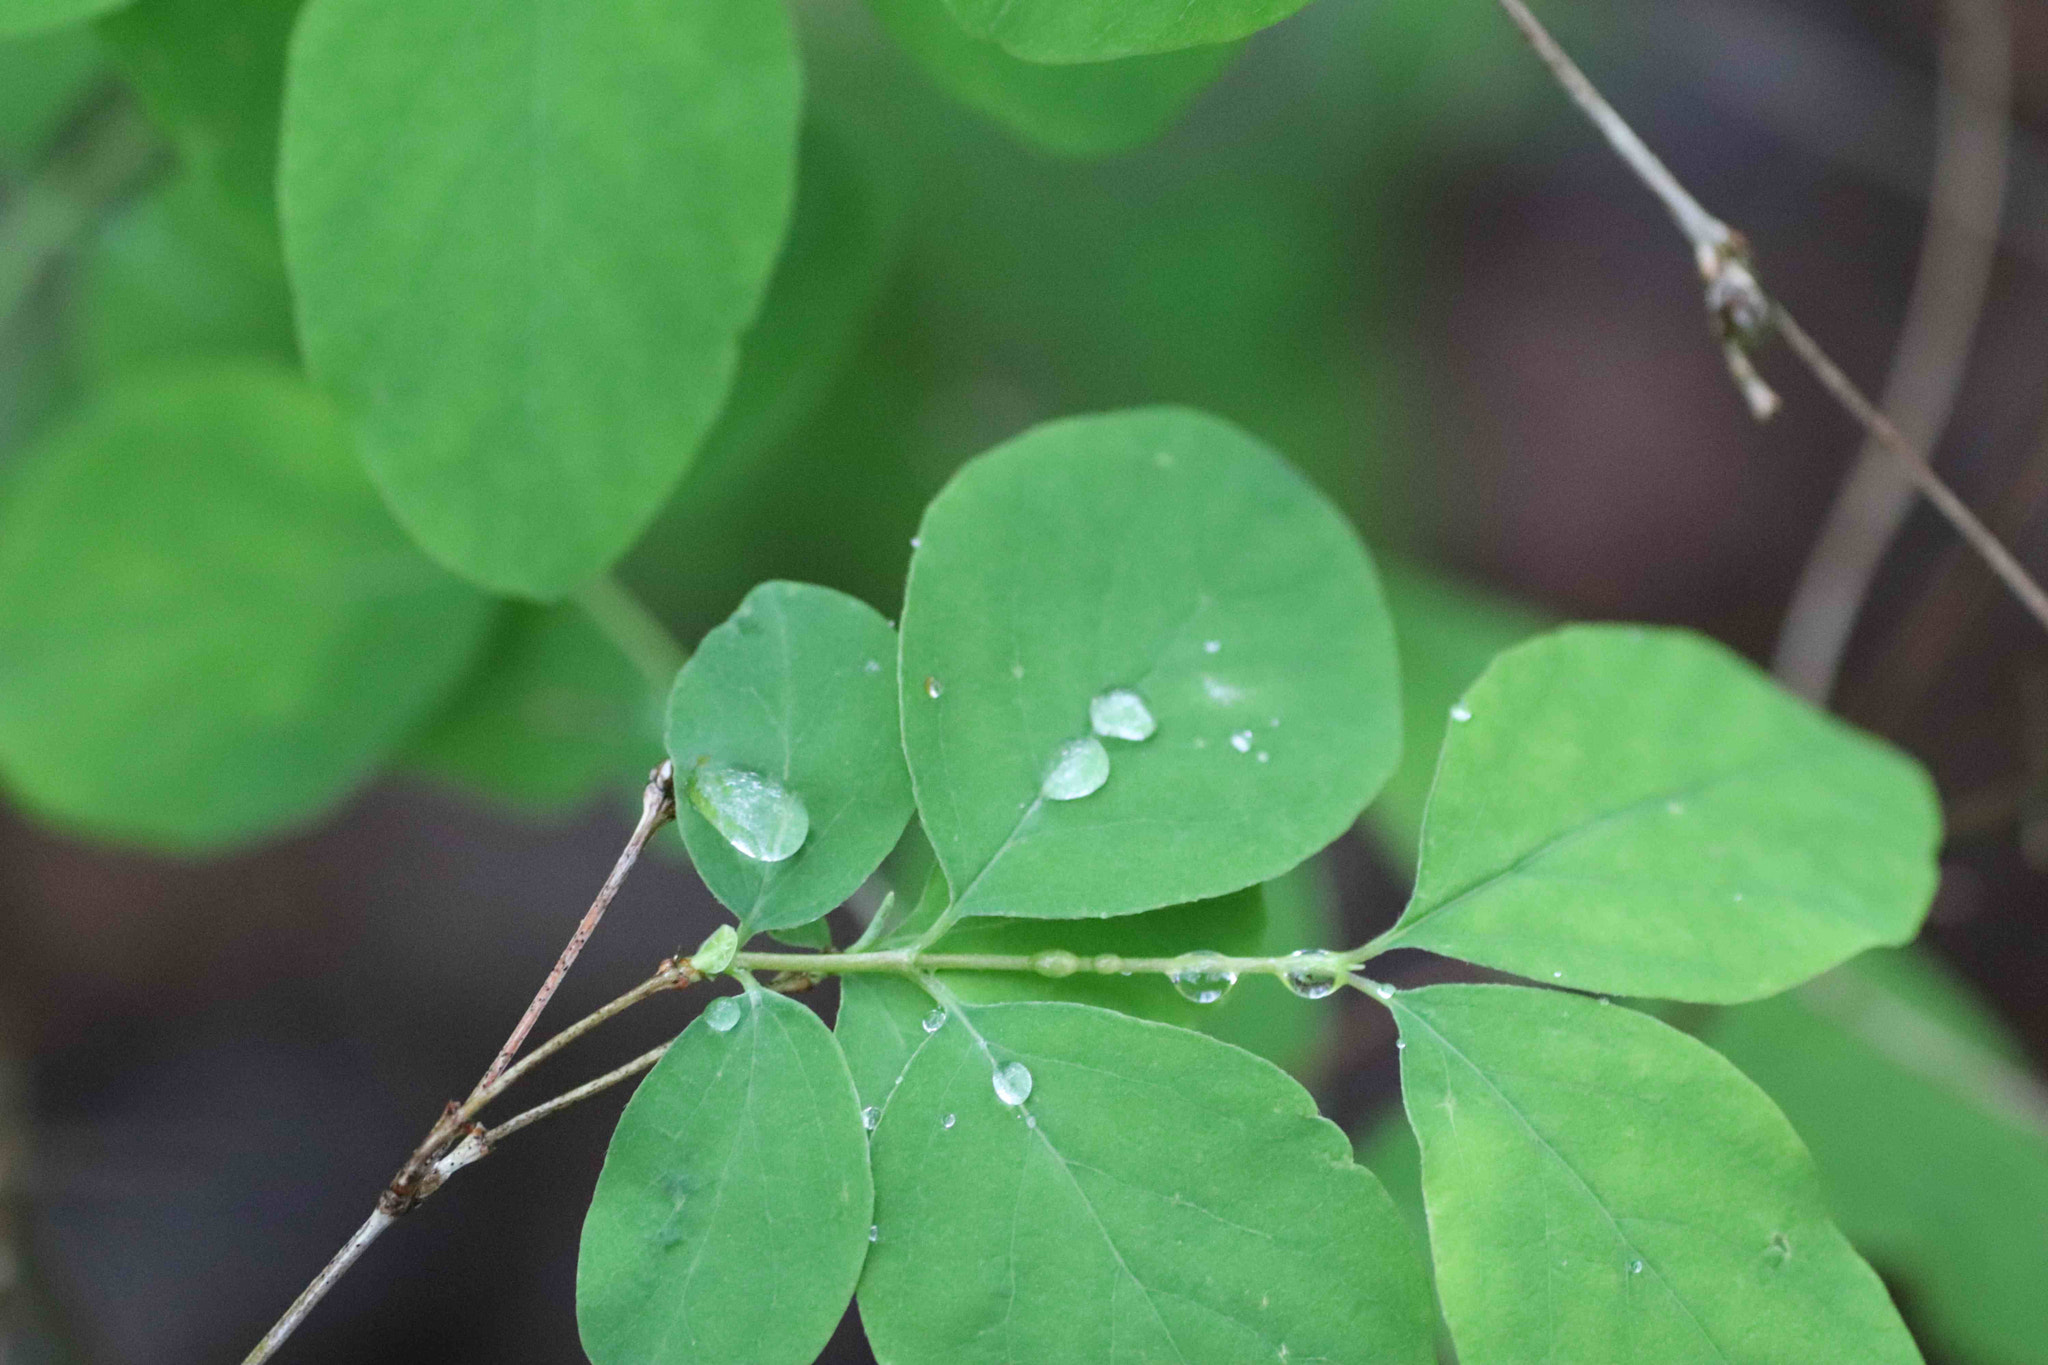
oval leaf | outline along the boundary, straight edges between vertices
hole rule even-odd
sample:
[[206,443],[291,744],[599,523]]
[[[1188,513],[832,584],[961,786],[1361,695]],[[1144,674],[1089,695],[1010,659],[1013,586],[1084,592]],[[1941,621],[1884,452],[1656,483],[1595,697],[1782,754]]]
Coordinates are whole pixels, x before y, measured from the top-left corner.
[[826,1344],[844,1313],[869,1244],[872,1198],[865,1138],[851,1080],[832,1035],[809,1009],[752,986],[742,998],[722,997],[689,1026],[640,1085],[617,1125],[584,1225],[577,1274],[577,1315],[584,1348],[594,1365],[674,1365],[710,1361],[747,1365],[807,1365]]
[[325,810],[363,779],[452,686],[482,641],[492,603],[419,555],[392,521],[359,467],[338,414],[297,378],[263,366],[227,364],[166,374],[116,390],[10,470],[0,517],[0,768],[26,802],[53,818],[98,833],[182,848],[211,847],[301,822]]
[[744,854],[688,802],[678,802],[678,822],[696,868],[714,894],[740,917],[742,934],[803,924],[828,912],[860,886],[895,845],[912,811],[909,780],[903,764],[891,663],[896,638],[888,623],[868,605],[832,589],[773,581],[754,589],[729,621],[711,632],[679,675],[669,701],[667,739],[680,795],[699,771],[731,770],[769,779],[802,802],[809,828],[793,855],[766,862]]
[[[902,637],[903,737],[922,817],[963,913],[1058,918],[1121,914],[1218,896],[1286,872],[1346,830],[1391,770],[1399,745],[1397,684],[1390,625],[1369,560],[1342,515],[1267,448],[1229,424],[1184,409],[1154,409],[1048,423],[966,465],[927,510],[906,591]],[[1106,738],[1111,773],[1102,789],[1075,801],[1042,799],[1041,786],[1061,746],[1091,733],[1090,701],[1118,688],[1135,689],[1157,724],[1149,739]]]
[[1401,1030],[1403,1098],[1418,1136],[1439,1296],[1462,1362],[1485,1365],[1569,1360],[1580,1365],[1774,1365],[1778,1362],[1917,1365],[1920,1357],[1880,1281],[1828,1219],[1817,1176],[1795,1132],[1764,1094],[1714,1051],[1644,1014],[1584,997],[1512,986],[1447,986],[1400,993],[1390,1001]]
[[287,248],[308,361],[357,421],[369,467],[403,522],[437,559],[495,589],[544,598],[560,596],[612,563],[651,519],[719,410],[735,365],[738,337],[756,310],[791,208],[800,82],[789,24],[777,0],[571,7],[521,0],[483,12],[458,0],[312,0],[295,34],[286,104],[282,189]]
[[1419,947],[1581,990],[1710,1002],[1753,1000],[1809,978],[1870,946],[1910,940],[1932,900],[1940,822],[1931,783],[1911,759],[1791,697],[1731,651],[1688,632],[1591,625],[1554,632],[1503,653],[1455,707],[1426,815],[1415,895],[1382,947]]
[[1280,21],[1303,7],[1307,0],[944,0],[966,31],[992,41],[1019,58],[1039,63],[1086,63],[1223,43],[1242,38]]
[[[1422,1362],[1430,1359],[1428,1290],[1411,1242],[1378,1182],[1350,1161],[1348,1145],[1300,1087],[1269,1063],[1200,1035],[1077,1004],[1027,1003],[961,1008],[926,1036],[884,1102],[873,1140],[877,1237],[859,1286],[861,1315],[878,1358],[902,1365],[1029,1361],[1047,1365],[1133,1365],[1139,1362]],[[1013,1100],[1000,1098],[994,1080],[999,1068]]]

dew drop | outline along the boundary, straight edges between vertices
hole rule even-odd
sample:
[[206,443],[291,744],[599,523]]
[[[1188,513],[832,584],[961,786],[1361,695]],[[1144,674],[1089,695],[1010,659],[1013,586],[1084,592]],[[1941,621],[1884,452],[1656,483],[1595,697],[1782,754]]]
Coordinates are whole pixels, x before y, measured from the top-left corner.
[[1396,993],[1395,988],[1389,984],[1375,982],[1370,985],[1370,990],[1374,997],[1384,1002],[1392,1000]]
[[1217,654],[1221,648],[1221,642],[1218,640],[1209,640],[1204,642],[1203,648],[1205,653],[1212,655]]
[[1666,808],[1668,813],[1674,816],[1682,815],[1685,811],[1685,807],[1681,801],[1672,800],[1667,803]]
[[1633,1259],[1629,1264],[1629,1270],[1631,1274],[1639,1274],[1643,1272],[1644,1268],[1644,1262],[1640,1259]]
[[1262,764],[1270,762],[1270,753],[1261,749],[1256,755],[1256,761]]
[[1156,730],[1156,722],[1143,699],[1137,692],[1127,688],[1116,688],[1092,698],[1089,707],[1091,728],[1097,736],[1137,742],[1149,738]]
[[1189,954],[1184,965],[1169,974],[1169,978],[1180,995],[1196,1004],[1213,1004],[1222,1000],[1237,982],[1237,973],[1223,965],[1223,959],[1212,951]]
[[1288,962],[1300,964],[1283,970],[1281,977],[1283,985],[1295,995],[1311,1000],[1325,998],[1337,990],[1341,980],[1339,972],[1331,966],[1325,953],[1301,949],[1289,955]]
[[1011,668],[1011,674],[1014,680],[1021,681],[1025,675],[1025,669],[1021,663],[1014,663]]
[[928,1034],[936,1033],[944,1024],[947,1018],[947,1012],[942,1008],[935,1008],[924,1016],[921,1022],[923,1030]]
[[1244,699],[1245,695],[1243,690],[1211,675],[1205,674],[1201,678],[1202,687],[1209,700],[1219,705],[1231,705]]
[[1246,753],[1250,752],[1253,740],[1253,732],[1249,730],[1244,730],[1233,733],[1230,737],[1230,744],[1237,752]]
[[1737,891],[1732,894],[1732,900],[1738,904],[1744,900],[1744,892]]
[[871,1225],[868,1231],[868,1239],[871,1243],[875,1243],[879,1241],[879,1225]]
[[926,693],[929,698],[936,700],[941,696],[943,689],[941,682],[934,676],[928,675],[924,684]]
[[1397,1051],[1404,1051],[1407,1045],[1407,1040],[1397,1038],[1396,1043]]
[[869,1106],[862,1109],[860,1116],[864,1128],[870,1132],[874,1131],[878,1124],[881,1116],[881,1112],[878,1106]]
[[1062,801],[1075,800],[1091,795],[1103,786],[1110,774],[1110,758],[1100,740],[1092,735],[1061,744],[1041,784],[1041,795],[1048,799]]
[[941,1125],[943,1129],[949,1130],[954,1127],[956,1120],[956,1115],[952,1113],[948,1113],[943,1116]]
[[1065,950],[1054,949],[1041,952],[1032,959],[1032,969],[1039,975],[1051,978],[1063,978],[1074,974],[1081,967],[1077,955]]
[[1563,974],[1561,971],[1553,971],[1553,979],[1561,979]]
[[921,536],[913,536],[910,540],[910,545],[913,550],[920,549],[922,543]]
[[864,671],[869,674],[876,674],[880,672],[881,666],[878,660],[869,659],[864,663]]
[[1035,1130],[1037,1127],[1037,1120],[1035,1116],[1027,1113],[1025,1118],[1026,1128]]
[[1452,706],[1449,713],[1450,719],[1455,722],[1462,723],[1469,721],[1472,717],[1472,712],[1461,703]]
[[755,772],[709,762],[701,762],[691,773],[687,791],[690,803],[740,854],[760,862],[780,862],[799,851],[809,831],[809,816],[802,798],[772,780]]
[[1029,1069],[1021,1062],[1010,1062],[995,1071],[992,1077],[993,1088],[999,1100],[1008,1106],[1020,1106],[1027,1100],[1033,1088],[1033,1076]]
[[1123,972],[1124,963],[1122,958],[1115,954],[1102,954],[1095,957],[1093,961],[1094,970],[1098,973],[1104,975]]
[[730,1032],[739,1022],[743,1009],[735,997],[721,996],[713,1001],[705,1010],[703,1015],[706,1025],[716,1033]]

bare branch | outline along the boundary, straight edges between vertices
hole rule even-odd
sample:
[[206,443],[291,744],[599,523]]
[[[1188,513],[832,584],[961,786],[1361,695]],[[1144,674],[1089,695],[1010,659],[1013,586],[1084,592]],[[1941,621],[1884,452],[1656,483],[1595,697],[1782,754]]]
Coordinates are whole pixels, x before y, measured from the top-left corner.
[[374,1241],[395,1222],[395,1217],[379,1208],[373,1212],[244,1359],[243,1365],[263,1365],[296,1330],[310,1312]]

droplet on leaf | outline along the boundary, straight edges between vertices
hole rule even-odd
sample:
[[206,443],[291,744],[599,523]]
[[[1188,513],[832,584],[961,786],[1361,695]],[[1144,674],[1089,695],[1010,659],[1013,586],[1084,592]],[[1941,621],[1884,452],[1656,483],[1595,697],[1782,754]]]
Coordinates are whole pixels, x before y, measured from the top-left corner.
[[994,1071],[992,1082],[995,1093],[1001,1102],[1010,1106],[1022,1105],[1030,1095],[1033,1085],[1033,1077],[1029,1069],[1021,1062],[1011,1062]]
[[741,1019],[742,1007],[736,997],[723,996],[716,999],[705,1009],[703,1017],[707,1026],[716,1033],[725,1033],[731,1031]]
[[1100,740],[1091,735],[1061,744],[1043,780],[1040,793],[1047,799],[1062,801],[1080,799],[1100,790],[1110,774],[1110,758]]
[[1251,750],[1253,739],[1253,732],[1249,730],[1243,730],[1233,733],[1230,737],[1231,746],[1240,753],[1247,753]]
[[1148,738],[1156,731],[1156,722],[1143,699],[1137,692],[1126,688],[1116,688],[1092,698],[1089,708],[1091,727],[1097,736],[1137,742]]
[[862,1109],[860,1116],[864,1128],[869,1131],[873,1131],[878,1125],[881,1115],[880,1107],[874,1106],[868,1106]]
[[936,1033],[944,1024],[947,1018],[947,1012],[942,1008],[935,1008],[924,1016],[921,1022],[923,1030],[928,1034]]
[[809,831],[809,815],[802,799],[773,780],[752,771],[704,761],[692,771],[687,791],[691,805],[742,855],[763,862],[785,861],[800,849]]

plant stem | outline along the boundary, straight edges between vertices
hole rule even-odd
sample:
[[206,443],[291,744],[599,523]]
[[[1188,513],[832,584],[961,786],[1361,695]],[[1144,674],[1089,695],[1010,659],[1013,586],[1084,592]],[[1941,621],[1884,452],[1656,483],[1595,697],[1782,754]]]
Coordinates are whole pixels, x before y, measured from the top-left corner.
[[662,1044],[613,1070],[539,1105],[535,1106],[488,1130],[481,1139],[486,1149],[494,1149],[502,1139],[539,1120],[590,1097],[654,1066],[671,1046],[671,1042]]
[[612,575],[604,575],[589,582],[575,594],[575,600],[597,627],[641,672],[658,696],[665,697],[690,654],[644,603]]
[[243,1365],[263,1365],[295,1331],[309,1313],[373,1242],[397,1220],[380,1208],[373,1212],[244,1359]]
[[1054,978],[1076,975],[1178,974],[1183,972],[1208,970],[1247,975],[1283,975],[1321,969],[1339,976],[1348,965],[1349,954],[1313,953],[1305,957],[1287,956],[1234,957],[1198,951],[1171,957],[1126,957],[1114,954],[1079,956],[1056,949],[1027,955],[940,953],[906,949],[877,952],[820,954],[740,952],[732,959],[734,969],[767,972],[794,972],[812,976],[883,973],[915,976],[940,971],[988,971],[1028,973]]

